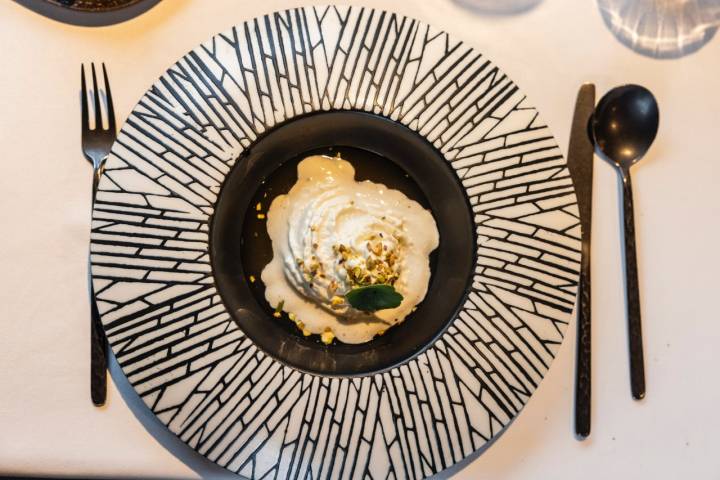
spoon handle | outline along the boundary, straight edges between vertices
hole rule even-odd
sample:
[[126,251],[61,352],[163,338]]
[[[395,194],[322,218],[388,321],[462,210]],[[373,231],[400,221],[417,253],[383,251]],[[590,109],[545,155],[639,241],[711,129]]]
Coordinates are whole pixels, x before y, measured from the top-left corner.
[[644,358],[642,336],[637,264],[634,222],[632,185],[629,169],[622,169],[624,216],[625,263],[627,312],[631,389],[633,398],[637,400],[644,398],[645,392]]

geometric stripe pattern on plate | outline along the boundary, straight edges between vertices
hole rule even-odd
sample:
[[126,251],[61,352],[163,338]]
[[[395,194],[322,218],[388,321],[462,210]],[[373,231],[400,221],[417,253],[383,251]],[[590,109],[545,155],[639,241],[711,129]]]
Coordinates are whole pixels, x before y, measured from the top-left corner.
[[[580,229],[575,195],[565,162],[549,130],[514,83],[479,52],[443,32],[408,17],[366,8],[329,6],[293,9],[250,20],[210,39],[177,62],[147,92],[126,121],[110,155],[94,209],[91,246],[94,285],[108,338],[127,378],[151,410],[183,441],[216,463],[249,478],[316,478],[389,479],[423,478],[447,468],[484,445],[517,415],[545,374],[561,341],[574,305],[580,257]],[[477,235],[478,260],[465,305],[444,335],[427,351],[398,368],[361,378],[329,378],[302,373],[281,364],[258,349],[230,318],[214,286],[208,252],[208,223],[222,182],[241,152],[265,131],[296,116],[315,111],[344,109],[374,112],[406,125],[431,141],[457,173],[471,203]]]

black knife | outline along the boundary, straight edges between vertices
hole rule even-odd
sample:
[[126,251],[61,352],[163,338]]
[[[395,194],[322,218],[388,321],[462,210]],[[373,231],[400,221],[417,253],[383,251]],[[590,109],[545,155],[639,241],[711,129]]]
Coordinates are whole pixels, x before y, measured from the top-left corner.
[[591,419],[591,271],[590,267],[591,255],[592,191],[594,147],[590,139],[588,128],[595,105],[595,85],[589,83],[581,86],[577,96],[570,137],[567,162],[575,188],[579,209],[581,229],[581,265],[578,292],[577,323],[576,377],[575,384],[575,433],[581,439],[590,435]]

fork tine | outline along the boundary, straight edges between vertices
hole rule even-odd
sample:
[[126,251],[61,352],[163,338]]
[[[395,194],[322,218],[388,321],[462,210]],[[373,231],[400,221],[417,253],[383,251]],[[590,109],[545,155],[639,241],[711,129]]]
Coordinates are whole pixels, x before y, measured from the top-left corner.
[[95,121],[95,129],[99,131],[103,130],[100,99],[99,98],[98,84],[96,78],[96,74],[94,62],[91,65],[93,85],[94,97]]
[[85,135],[87,131],[89,131],[88,101],[86,83],[84,66],[85,65],[81,64],[81,122],[82,134]]
[[111,92],[107,73],[106,68],[103,61],[102,66],[105,88],[107,108],[108,126],[110,131],[114,133],[116,132],[116,127],[115,123],[114,110]]

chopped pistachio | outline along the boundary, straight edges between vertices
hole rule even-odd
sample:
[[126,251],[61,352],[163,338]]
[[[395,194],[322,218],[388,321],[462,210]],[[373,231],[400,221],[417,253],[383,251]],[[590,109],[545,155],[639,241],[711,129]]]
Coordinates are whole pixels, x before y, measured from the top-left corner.
[[328,328],[326,328],[326,329],[321,335],[321,341],[325,344],[331,344],[335,336],[333,332]]
[[261,202],[258,202],[255,207],[256,211],[261,211],[262,207],[262,206]]
[[293,313],[289,313],[288,316],[290,320],[295,322],[296,320],[296,315]]
[[276,305],[275,311],[273,314],[274,317],[279,318],[281,317],[281,313],[283,309],[284,304],[284,300],[281,300],[277,306]]
[[265,219],[265,214],[259,213],[258,215],[257,213],[257,218],[261,220],[264,219]]
[[253,275],[251,275],[250,274],[249,279],[251,283],[255,283],[256,279],[257,278]]

